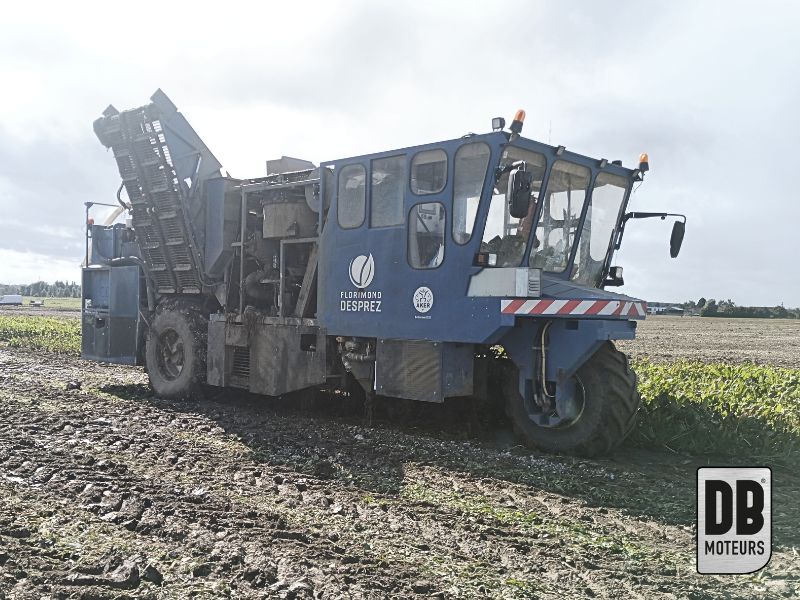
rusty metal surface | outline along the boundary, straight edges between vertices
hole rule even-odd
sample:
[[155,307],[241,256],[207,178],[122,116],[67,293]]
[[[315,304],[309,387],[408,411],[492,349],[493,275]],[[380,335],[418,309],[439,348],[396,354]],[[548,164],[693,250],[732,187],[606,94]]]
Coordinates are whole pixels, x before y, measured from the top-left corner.
[[251,392],[275,396],[325,383],[326,369],[326,343],[324,330],[317,326],[273,324],[256,324],[250,334],[250,353],[249,388]]

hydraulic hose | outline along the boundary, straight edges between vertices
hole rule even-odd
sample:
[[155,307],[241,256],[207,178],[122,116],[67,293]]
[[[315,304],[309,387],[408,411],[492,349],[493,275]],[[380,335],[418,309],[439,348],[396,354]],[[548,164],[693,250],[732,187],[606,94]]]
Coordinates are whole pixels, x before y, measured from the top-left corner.
[[116,195],[117,200],[121,207],[129,211],[131,210],[131,207],[121,199],[121,193],[124,186],[124,182],[123,181],[118,189]]

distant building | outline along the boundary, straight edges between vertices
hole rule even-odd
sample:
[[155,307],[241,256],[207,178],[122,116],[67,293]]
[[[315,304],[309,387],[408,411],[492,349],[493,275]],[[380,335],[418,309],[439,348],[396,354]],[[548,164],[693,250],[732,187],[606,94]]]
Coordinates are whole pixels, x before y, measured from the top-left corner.
[[682,306],[670,303],[648,302],[647,312],[651,315],[676,315],[683,316],[685,312]]

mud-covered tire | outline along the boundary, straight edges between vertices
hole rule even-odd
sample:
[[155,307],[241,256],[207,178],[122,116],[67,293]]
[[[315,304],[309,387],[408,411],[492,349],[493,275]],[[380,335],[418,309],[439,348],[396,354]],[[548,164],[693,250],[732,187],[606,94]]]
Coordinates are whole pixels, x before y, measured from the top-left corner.
[[173,399],[193,399],[201,397],[206,380],[207,320],[198,308],[188,303],[174,302],[159,308],[150,324],[145,348],[145,367],[155,394],[159,397]]
[[591,456],[606,454],[621,444],[634,427],[640,402],[636,374],[630,369],[626,355],[618,351],[612,342],[606,342],[597,351],[576,373],[585,394],[583,410],[578,418],[568,425],[550,428],[541,426],[531,420],[518,389],[518,371],[511,363],[507,368],[505,385],[507,402],[506,408],[515,430],[529,445],[549,452]]

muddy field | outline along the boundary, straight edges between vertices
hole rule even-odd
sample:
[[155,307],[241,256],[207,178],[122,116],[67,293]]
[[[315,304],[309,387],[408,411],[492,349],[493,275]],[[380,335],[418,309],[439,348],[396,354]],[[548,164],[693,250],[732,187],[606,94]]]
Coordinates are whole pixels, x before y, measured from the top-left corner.
[[705,362],[741,363],[748,362],[778,366],[800,368],[800,320],[778,319],[742,319],[660,316],[652,316],[639,323],[636,341],[617,342],[618,347],[630,355],[647,357],[659,361],[672,361],[680,359],[699,360]]
[[[268,400],[227,393],[191,404],[153,399],[140,369],[96,365],[71,358],[0,348],[0,598],[222,597],[249,598],[490,598],[585,597],[665,598],[796,597],[800,592],[800,505],[800,477],[795,470],[774,467],[774,549],[770,566],[756,575],[718,577],[700,576],[694,570],[694,479],[696,466],[736,461],[725,457],[709,461],[668,453],[624,448],[614,457],[593,461],[550,457],[522,450],[504,429],[477,429],[458,407],[431,407],[428,415],[439,424],[434,428],[390,426],[380,419],[367,428],[357,406],[344,409],[328,395],[312,405],[295,398]],[[657,317],[642,326],[642,341],[625,349],[630,353],[651,352],[660,335],[694,341],[681,320]],[[774,355],[763,354],[759,359],[782,361],[785,338]],[[684,319],[703,325],[719,320]]]

